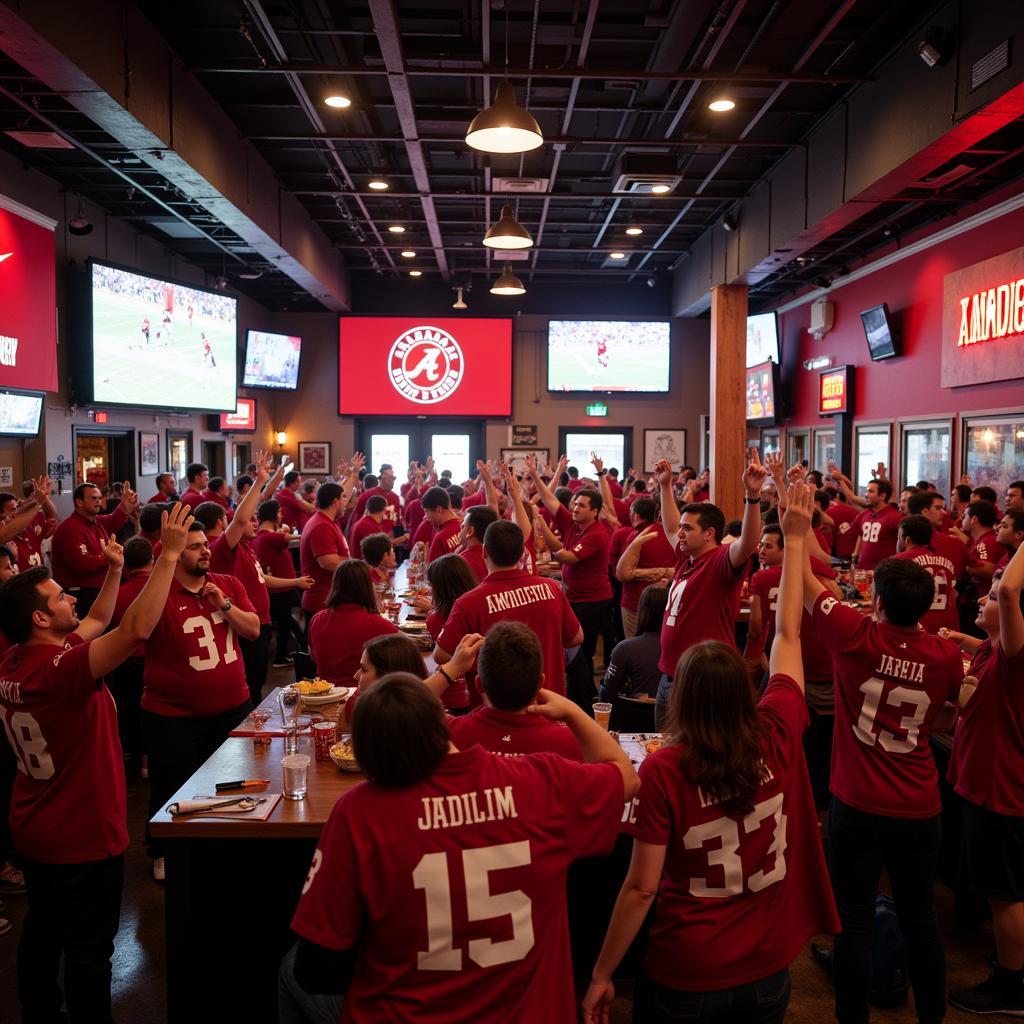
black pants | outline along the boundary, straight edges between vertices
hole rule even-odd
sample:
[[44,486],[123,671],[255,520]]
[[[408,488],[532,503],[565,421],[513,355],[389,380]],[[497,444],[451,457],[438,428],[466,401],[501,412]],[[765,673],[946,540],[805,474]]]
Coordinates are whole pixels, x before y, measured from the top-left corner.
[[[226,739],[231,731],[246,717],[253,705],[247,699],[243,704],[214,716],[202,717],[175,717],[161,715],[142,709],[143,739],[148,756],[150,783],[149,817],[153,816]],[[163,847],[160,841],[149,836],[147,828],[147,845],[150,856],[156,858],[163,857]]]
[[141,700],[143,689],[143,680],[144,658],[132,658],[128,659],[117,668],[108,679],[117,709],[119,730],[123,753],[127,757],[138,758],[143,752],[141,741]]
[[[571,608],[579,621],[583,632],[581,651],[593,676],[593,659],[596,652],[597,643],[610,620],[611,599],[597,601],[583,602],[570,602]],[[606,655],[610,657],[610,650]]]
[[784,1020],[791,993],[791,981],[788,968],[754,982],[725,989],[701,992],[682,991],[663,986],[643,975],[639,979],[635,995],[632,1021],[636,1024],[672,1024],[683,1021],[699,1024],[780,1024]]
[[[103,860],[76,864],[46,864],[22,858],[27,890],[27,909],[17,956],[17,977],[23,1024],[52,1024],[59,1020],[63,997],[71,1024],[107,1024],[111,1018],[111,958],[119,924],[124,872],[124,855]],[[61,955],[64,959],[64,997],[57,984]]]
[[829,847],[832,882],[843,930],[836,936],[834,950],[836,1017],[840,1024],[865,1024],[869,1019],[869,997],[871,966],[871,940],[877,888],[883,866],[888,871],[898,920],[907,946],[910,977],[918,1020],[924,1024],[941,1021],[945,1012],[945,958],[933,901],[933,886],[941,837],[941,815],[926,819],[902,819],[861,812],[833,798],[829,820]]
[[803,746],[817,809],[824,810],[830,805],[830,779],[831,757],[835,719],[834,714],[824,713],[809,707],[810,724],[803,737]]
[[9,826],[9,818],[13,787],[17,774],[17,763],[13,752],[5,734],[0,733],[0,869],[7,862],[13,850],[13,842]]
[[291,612],[298,604],[296,591],[274,591],[270,595],[271,614],[276,640],[274,661],[282,661],[290,656],[290,642],[294,637],[297,647],[302,648],[302,630]]
[[260,634],[258,638],[251,640],[239,637],[239,643],[245,667],[246,679],[253,707],[262,701],[263,689],[266,683],[270,664],[271,645],[273,634],[273,626],[268,623],[260,625]]

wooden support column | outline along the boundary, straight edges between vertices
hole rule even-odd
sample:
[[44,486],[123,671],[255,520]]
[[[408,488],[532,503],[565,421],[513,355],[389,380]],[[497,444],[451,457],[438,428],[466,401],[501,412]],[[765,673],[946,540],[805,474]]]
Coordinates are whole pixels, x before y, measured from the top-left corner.
[[711,290],[710,371],[710,399],[711,421],[710,444],[710,499],[721,508],[727,520],[742,517],[743,482],[742,477],[747,459],[745,393],[747,291],[746,284],[716,286]]

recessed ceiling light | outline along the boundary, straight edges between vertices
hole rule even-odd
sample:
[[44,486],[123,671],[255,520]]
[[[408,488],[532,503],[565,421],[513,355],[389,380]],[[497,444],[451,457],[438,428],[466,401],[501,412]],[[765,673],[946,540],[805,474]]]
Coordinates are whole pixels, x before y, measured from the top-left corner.
[[422,271],[414,269],[409,271],[409,277],[418,277],[422,276]]
[[721,97],[714,100],[708,104],[709,109],[716,112],[726,112],[735,108],[735,102],[727,97]]
[[637,226],[626,227],[625,232],[626,234],[632,236],[638,236],[643,234],[643,229]]
[[403,250],[400,255],[405,258],[414,258],[416,255],[415,251],[411,250]]
[[389,183],[382,179],[373,179],[368,182],[368,188],[377,191],[383,191],[389,189]]
[[663,184],[659,184],[651,186],[651,192],[655,194],[664,194],[670,191],[671,187],[667,185]]
[[343,109],[351,106],[351,101],[348,97],[338,94],[326,96],[324,102],[327,106],[338,109]]
[[405,227],[401,225],[389,225],[388,231],[395,234],[400,234],[405,232]]
[[626,254],[623,252],[617,251],[609,253],[609,258],[615,260],[620,260],[625,259]]

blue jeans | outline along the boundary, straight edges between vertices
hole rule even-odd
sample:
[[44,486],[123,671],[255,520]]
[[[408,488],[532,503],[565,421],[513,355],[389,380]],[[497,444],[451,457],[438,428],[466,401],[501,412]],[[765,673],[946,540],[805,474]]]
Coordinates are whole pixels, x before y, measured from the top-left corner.
[[657,690],[655,710],[655,725],[660,732],[665,730],[669,702],[673,687],[673,677],[663,673]]
[[663,986],[641,974],[635,994],[632,1021],[636,1024],[674,1024],[678,1022],[692,1022],[696,1024],[780,1024],[784,1020],[791,993],[791,982],[788,968],[751,983],[730,988],[703,992],[687,992]]

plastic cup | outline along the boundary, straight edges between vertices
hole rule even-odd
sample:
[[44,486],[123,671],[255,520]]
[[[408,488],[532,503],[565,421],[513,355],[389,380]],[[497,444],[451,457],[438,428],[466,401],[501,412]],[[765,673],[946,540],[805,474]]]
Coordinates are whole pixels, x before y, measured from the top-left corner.
[[336,741],[336,733],[337,727],[335,722],[322,721],[313,724],[312,731],[314,746],[314,752],[316,760],[322,762],[331,762],[330,749]]
[[598,725],[603,729],[607,731],[609,728],[610,716],[612,709],[612,704],[603,702],[597,702],[592,705],[595,720]]
[[296,723],[292,722],[286,725],[284,731],[284,749],[286,755],[298,754],[298,736],[299,730]]
[[303,754],[291,754],[282,758],[281,763],[283,774],[283,794],[285,799],[292,800],[301,800],[305,798],[308,790],[308,770],[310,762],[310,756]]

